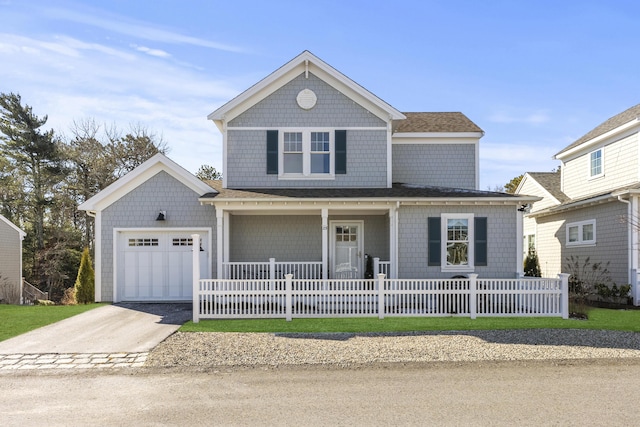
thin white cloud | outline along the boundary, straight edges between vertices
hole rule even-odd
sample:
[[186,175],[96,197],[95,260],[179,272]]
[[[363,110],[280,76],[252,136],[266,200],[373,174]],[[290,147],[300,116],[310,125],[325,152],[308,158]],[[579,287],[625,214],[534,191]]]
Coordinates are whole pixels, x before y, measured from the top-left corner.
[[153,49],[145,46],[141,46],[133,45],[131,46],[138,51],[148,54],[148,55],[163,58],[167,58],[171,57],[171,54],[162,50],[158,49]]
[[0,67],[0,92],[16,92],[22,95],[23,102],[34,108],[34,113],[40,116],[48,115],[47,127],[66,134],[73,121],[90,117],[100,123],[114,124],[125,131],[130,123],[140,123],[163,138],[170,145],[170,157],[194,173],[202,163],[210,164],[221,171],[221,137],[213,124],[205,117],[218,106],[237,95],[238,90],[232,81],[217,80],[207,72],[179,64],[174,61],[158,61],[158,53],[145,46],[136,45],[136,50],[127,45],[121,48],[88,42],[67,36],[44,36],[32,37],[10,34],[0,34],[0,63],[11,64],[11,67]]
[[161,42],[173,44],[183,44],[197,46],[225,51],[236,52],[243,51],[239,47],[204,39],[186,35],[156,27],[149,23],[109,13],[103,10],[95,10],[85,13],[75,10],[51,7],[46,7],[43,12],[48,18],[53,18],[91,26],[114,32],[120,34],[157,42]]

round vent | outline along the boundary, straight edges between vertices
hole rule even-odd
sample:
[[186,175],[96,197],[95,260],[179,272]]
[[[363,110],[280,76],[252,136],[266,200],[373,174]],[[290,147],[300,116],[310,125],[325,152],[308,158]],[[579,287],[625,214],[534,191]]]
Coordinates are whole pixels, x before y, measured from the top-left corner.
[[296,98],[299,106],[303,109],[308,110],[314,107],[317,101],[317,97],[313,91],[309,89],[305,89],[300,91]]

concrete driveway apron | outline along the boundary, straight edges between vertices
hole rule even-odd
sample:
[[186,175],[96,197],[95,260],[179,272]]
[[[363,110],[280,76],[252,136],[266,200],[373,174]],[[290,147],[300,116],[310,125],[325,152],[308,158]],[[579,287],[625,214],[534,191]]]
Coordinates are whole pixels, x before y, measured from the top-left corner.
[[76,367],[91,367],[104,361],[104,366],[113,366],[120,362],[128,362],[128,366],[135,362],[144,362],[149,351],[178,329],[182,324],[191,318],[191,304],[119,304],[100,307],[4,341],[0,341],[0,367],[17,364],[27,367],[33,365],[58,365],[65,361]]

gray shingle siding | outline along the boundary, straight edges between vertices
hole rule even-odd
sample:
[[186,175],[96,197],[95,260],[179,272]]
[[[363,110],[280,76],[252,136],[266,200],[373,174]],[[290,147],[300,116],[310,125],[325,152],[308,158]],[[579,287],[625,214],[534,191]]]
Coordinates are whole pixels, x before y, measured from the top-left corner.
[[[228,123],[229,127],[265,128],[265,130],[240,130],[228,129],[227,136],[226,180],[228,188],[286,187],[385,187],[387,183],[387,138],[386,123],[329,85],[310,73],[308,80],[302,74]],[[285,127],[347,129],[347,173],[343,175],[336,175],[334,180],[279,180],[277,175],[266,175],[266,129],[278,130]],[[318,100],[316,106],[310,110],[301,109],[296,102],[297,93],[308,87],[316,93]],[[383,128],[379,130],[353,129],[353,128]]]
[[470,189],[476,189],[476,177],[475,144],[449,144],[445,145],[427,144],[398,144],[394,143],[392,148],[393,156],[393,182]]
[[[266,262],[272,257],[279,261],[322,261],[322,225],[321,215],[268,215],[260,216],[238,215],[230,217],[231,236],[230,241],[230,261],[235,262],[243,261],[250,262]],[[349,221],[358,220],[364,220],[364,251],[384,261],[389,259],[388,237],[389,233],[388,217],[380,215],[372,216],[362,216],[330,216],[328,221],[341,220]]]
[[21,238],[18,232],[0,219],[0,300],[4,300],[5,303],[19,303],[20,297],[20,285],[22,274],[20,262],[20,246]]
[[423,206],[408,207],[404,206],[399,210],[398,267],[399,277],[409,279],[436,278],[448,278],[458,274],[468,274],[468,272],[457,273],[452,271],[442,272],[440,266],[428,266],[427,239],[427,223],[428,217],[439,216],[444,213],[473,213],[478,217],[488,217],[488,266],[475,266],[475,273],[484,278],[515,278],[517,269],[517,244],[515,236],[518,236],[517,225],[517,212],[514,206],[477,206],[472,209],[463,206],[459,207]]
[[[386,123],[311,73],[307,80],[303,73],[228,123],[229,127],[340,127],[385,127]],[[315,107],[309,110],[305,110],[299,107],[296,100],[297,94],[304,89],[310,89],[317,95],[317,102]]]
[[[582,265],[588,256],[591,264],[601,262],[603,266],[608,262],[612,280],[619,285],[629,283],[628,272],[628,222],[624,219],[627,215],[627,205],[619,202],[612,202],[571,212],[564,215],[564,222],[556,234],[561,243],[562,272],[571,273],[567,268],[567,258],[573,256],[579,258]],[[596,219],[596,246],[566,246],[566,224],[589,220]]]
[[347,175],[335,175],[335,179],[329,180],[279,180],[277,175],[266,175],[266,130],[228,130],[227,157],[227,169],[226,178],[228,188],[275,188],[279,187],[300,188],[363,187],[386,187],[387,181],[386,130],[347,130]]
[[[212,206],[201,206],[197,199],[200,196],[165,172],[160,172],[124,196],[102,211],[102,246],[101,250],[102,258],[102,301],[113,301],[113,228],[197,228],[212,227],[212,265],[211,270],[215,278],[216,219],[215,210]],[[167,221],[155,221],[160,210],[167,211]]]

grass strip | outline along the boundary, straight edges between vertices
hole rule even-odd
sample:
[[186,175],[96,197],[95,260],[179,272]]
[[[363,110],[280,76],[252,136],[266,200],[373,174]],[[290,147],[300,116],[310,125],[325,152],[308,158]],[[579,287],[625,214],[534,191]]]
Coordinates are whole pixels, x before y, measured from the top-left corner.
[[344,332],[354,333],[381,332],[438,331],[467,330],[543,329],[584,329],[640,332],[640,310],[619,310],[591,308],[588,320],[564,319],[552,317],[480,317],[474,320],[464,317],[388,317],[381,320],[377,318],[344,318],[294,319],[288,322],[284,319],[202,320],[196,324],[190,321],[181,327],[181,332],[226,332],[299,333]]
[[2,341],[38,328],[104,305],[103,303],[96,303],[94,304],[59,306],[38,306],[0,305],[0,341]]

